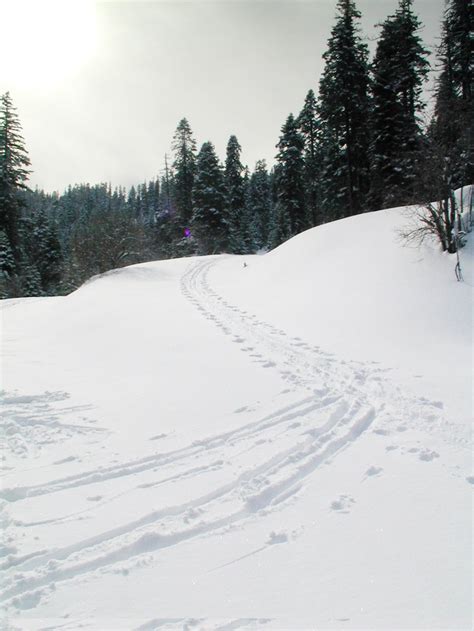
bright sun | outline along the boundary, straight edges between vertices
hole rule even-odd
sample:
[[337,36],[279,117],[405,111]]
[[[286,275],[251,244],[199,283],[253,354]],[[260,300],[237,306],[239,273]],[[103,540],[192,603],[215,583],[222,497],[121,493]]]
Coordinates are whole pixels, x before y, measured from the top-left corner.
[[23,87],[46,86],[59,81],[79,69],[94,53],[97,43],[97,33],[95,3],[86,0],[0,0],[0,10],[2,26],[2,34],[0,38],[0,57],[3,63],[1,80],[9,84],[21,85]]

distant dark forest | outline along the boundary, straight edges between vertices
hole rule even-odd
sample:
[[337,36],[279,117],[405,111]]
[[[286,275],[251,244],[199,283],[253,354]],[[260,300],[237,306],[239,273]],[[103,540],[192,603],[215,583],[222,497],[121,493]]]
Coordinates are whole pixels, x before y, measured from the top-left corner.
[[[338,0],[334,25],[324,55],[325,66],[317,93],[310,89],[298,115],[289,114],[280,131],[275,166],[270,170],[262,159],[251,171],[241,163],[241,147],[235,135],[229,138],[224,165],[220,161],[211,142],[205,142],[198,152],[188,120],[179,121],[172,143],[172,151],[156,179],[127,189],[106,184],[71,186],[62,194],[31,190],[26,186],[31,167],[16,110],[8,92],[0,100],[0,297],[66,295],[94,275],[114,268],[149,260],[224,252],[246,254],[271,249],[302,231],[327,222],[368,211],[414,203],[426,204],[431,200],[444,200],[431,217],[443,249],[455,252],[453,190],[474,181],[473,132],[473,6],[471,0],[450,0],[443,16],[439,48],[430,56],[420,36],[420,25],[411,0],[400,0],[398,9],[382,23],[373,60],[370,56],[359,26],[361,15],[353,0]],[[431,120],[425,122],[423,90],[430,72],[436,73]]]

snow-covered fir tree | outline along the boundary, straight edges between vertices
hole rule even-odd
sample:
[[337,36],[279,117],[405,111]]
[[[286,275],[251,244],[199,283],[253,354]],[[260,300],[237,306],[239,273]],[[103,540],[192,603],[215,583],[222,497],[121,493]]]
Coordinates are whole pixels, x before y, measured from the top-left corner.
[[247,213],[249,218],[249,230],[251,243],[254,251],[262,250],[268,246],[272,210],[272,199],[270,179],[265,160],[259,160],[256,164],[254,171],[251,175],[249,181],[246,198]]
[[306,229],[312,226],[305,204],[304,173],[304,161],[303,157],[304,141],[293,114],[290,114],[282,128],[280,139],[278,144],[277,165],[275,172],[277,196],[277,203],[273,222],[271,239],[272,247],[276,245]]
[[[40,211],[21,220],[21,236],[23,259],[25,264],[39,273],[41,290],[48,295],[54,295],[61,278],[63,257],[56,227],[53,222],[49,220],[44,210]],[[32,275],[36,278],[36,273]]]
[[418,33],[421,27],[420,21],[412,10],[412,0],[400,0],[397,11],[383,22],[373,64],[373,99],[372,124],[373,136],[371,152],[372,160],[372,180],[371,201],[374,208],[398,205],[412,201],[414,196],[416,174],[422,154],[423,136],[420,115],[424,107],[421,97],[423,84],[429,69],[426,50]]
[[368,49],[361,36],[359,25],[361,14],[357,9],[354,0],[338,0],[336,21],[328,42],[328,48],[324,55],[325,65],[319,88],[318,112],[321,123],[321,146],[323,157],[321,184],[322,192],[322,208],[324,221],[352,215],[366,210],[369,187],[369,166],[368,159],[369,137],[369,82]]
[[148,181],[147,190],[147,194],[148,206],[147,210],[148,218],[148,222],[149,226],[154,225],[157,215],[159,211],[159,204],[160,190],[159,179]]
[[0,298],[8,298],[10,291],[10,283],[15,271],[15,260],[9,239],[4,231],[0,229]]
[[3,229],[0,233],[0,299],[8,298],[11,290],[10,286],[13,275],[14,277],[15,267],[15,262],[12,249],[8,237]]
[[309,90],[305,99],[304,105],[298,117],[298,125],[304,141],[304,167],[305,189],[305,201],[311,220],[312,225],[316,225],[322,222],[319,209],[319,180],[321,164],[320,145],[318,141],[319,131],[317,108],[317,101],[313,90]]
[[0,272],[4,277],[9,278],[13,274],[15,267],[15,263],[10,243],[5,231],[1,230],[0,233]]
[[209,254],[223,252],[229,247],[229,225],[225,213],[225,189],[223,172],[212,142],[207,141],[203,144],[198,155],[196,173],[193,190],[193,213],[191,225],[192,236],[196,240],[199,254]]
[[437,80],[435,110],[430,130],[430,139],[434,145],[434,150],[448,162],[445,168],[450,171],[451,187],[457,188],[463,185],[470,184],[474,181],[474,106],[473,102],[474,88],[474,55],[473,51],[474,31],[474,6],[471,0],[451,0],[446,9],[443,22],[441,44],[439,48],[440,72]]
[[29,168],[30,162],[22,135],[22,129],[16,111],[9,93],[7,92],[0,97],[0,230],[6,233],[15,258],[20,259],[20,248],[18,226],[22,201],[19,194],[22,189],[26,189],[26,183],[30,172]]
[[236,136],[231,134],[227,146],[224,176],[225,188],[225,208],[226,216],[229,226],[229,247],[231,252],[238,254],[247,252],[245,200],[244,171],[244,167],[241,162],[241,147]]
[[29,297],[39,296],[43,295],[41,279],[39,271],[34,263],[28,263],[23,265],[22,273],[21,276],[22,296]]
[[192,202],[192,193],[196,168],[196,143],[193,137],[191,128],[186,118],[182,118],[178,125],[173,138],[172,147],[174,159],[172,166],[173,170],[173,195],[175,207],[178,214],[180,227],[182,231],[186,230],[190,224],[193,209]]

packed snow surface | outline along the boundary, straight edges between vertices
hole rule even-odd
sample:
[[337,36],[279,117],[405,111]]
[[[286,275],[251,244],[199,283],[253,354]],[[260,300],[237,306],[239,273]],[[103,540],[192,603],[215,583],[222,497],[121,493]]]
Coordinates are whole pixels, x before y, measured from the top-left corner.
[[359,216],[308,230],[267,255],[192,258],[136,265],[95,278],[67,297],[3,301],[3,386],[4,390],[0,504],[3,538],[1,544],[3,629],[245,630],[252,629],[471,629],[471,514],[474,479],[471,468],[472,245],[460,252],[465,282],[456,282],[453,256],[442,255],[435,246],[404,248],[397,233],[406,221],[406,210],[396,209]]

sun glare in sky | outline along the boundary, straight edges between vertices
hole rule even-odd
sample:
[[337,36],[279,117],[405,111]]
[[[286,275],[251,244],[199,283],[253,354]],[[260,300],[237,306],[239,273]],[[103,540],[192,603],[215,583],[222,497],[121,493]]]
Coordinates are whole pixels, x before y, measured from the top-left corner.
[[2,69],[2,78],[10,86],[33,87],[50,86],[79,69],[92,57],[97,45],[97,33],[95,5],[87,0],[34,0],[30,1],[0,0],[0,9],[2,25],[2,35],[0,39],[0,54],[3,61],[8,60]]

